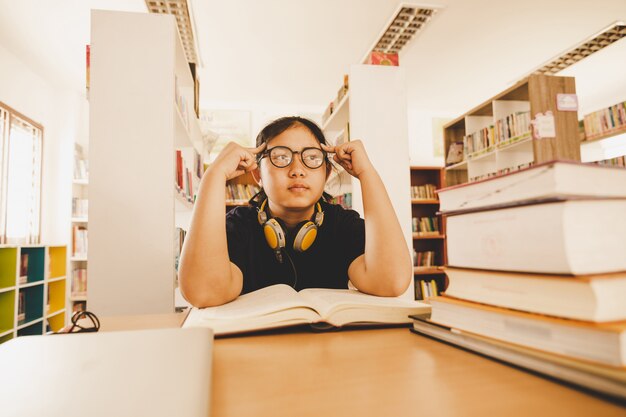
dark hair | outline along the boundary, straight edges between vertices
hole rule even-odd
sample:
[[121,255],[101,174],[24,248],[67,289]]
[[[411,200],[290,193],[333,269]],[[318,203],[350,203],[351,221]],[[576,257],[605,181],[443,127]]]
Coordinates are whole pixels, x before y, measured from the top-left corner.
[[[323,144],[327,144],[324,134],[320,127],[314,122],[308,119],[298,116],[282,117],[273,121],[264,127],[259,133],[256,139],[256,147],[268,142],[288,129],[300,126],[307,128],[312,133],[319,143]],[[259,192],[250,199],[250,204],[258,206],[268,197],[262,188]],[[322,197],[324,201],[328,201],[332,198],[328,193],[323,192]],[[326,161],[328,167],[333,167],[327,154]],[[256,162],[260,164],[260,153]]]

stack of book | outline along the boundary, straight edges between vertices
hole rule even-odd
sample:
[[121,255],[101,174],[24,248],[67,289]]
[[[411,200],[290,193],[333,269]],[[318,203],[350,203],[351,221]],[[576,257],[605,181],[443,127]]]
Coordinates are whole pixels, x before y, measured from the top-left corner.
[[441,212],[447,216],[448,287],[443,296],[431,298],[432,312],[431,317],[415,316],[414,330],[483,354],[614,396],[626,398],[626,169],[565,162],[551,162],[480,182],[439,190]]

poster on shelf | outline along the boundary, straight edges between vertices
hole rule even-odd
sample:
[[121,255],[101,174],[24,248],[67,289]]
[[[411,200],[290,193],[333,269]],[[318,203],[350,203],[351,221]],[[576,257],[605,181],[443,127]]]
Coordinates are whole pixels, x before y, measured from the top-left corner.
[[211,132],[211,139],[208,144],[208,162],[211,163],[228,143],[232,141],[244,147],[250,147],[254,146],[251,132],[251,112],[246,110],[212,110],[200,109],[200,128],[204,136],[207,137],[206,133]]
[[437,158],[444,158],[444,139],[443,134],[444,130],[444,126],[453,119],[447,118],[432,118],[432,129],[433,151],[433,156]]

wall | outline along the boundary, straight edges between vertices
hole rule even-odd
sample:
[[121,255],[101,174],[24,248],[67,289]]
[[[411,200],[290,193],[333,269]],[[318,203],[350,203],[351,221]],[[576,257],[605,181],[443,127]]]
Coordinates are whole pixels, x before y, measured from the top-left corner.
[[55,84],[28,66],[4,46],[0,46],[0,100],[11,107],[44,126],[41,213],[42,242],[48,244],[68,244],[70,236],[71,196],[71,183],[73,168],[73,143],[80,126],[80,111],[84,101],[77,94]]
[[[433,125],[433,119],[453,119],[448,115],[444,115],[421,109],[409,108],[408,113],[409,157],[412,166],[444,166],[444,156],[434,156]],[[443,149],[443,142],[440,147]]]

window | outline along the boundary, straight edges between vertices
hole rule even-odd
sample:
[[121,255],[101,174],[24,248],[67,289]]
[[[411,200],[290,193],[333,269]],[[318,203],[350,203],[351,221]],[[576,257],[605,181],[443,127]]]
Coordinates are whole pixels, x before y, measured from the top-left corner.
[[39,243],[41,230],[40,223],[40,215],[43,129],[43,127],[0,102],[0,144],[2,157],[0,164],[0,243],[19,244],[30,244]]

